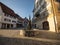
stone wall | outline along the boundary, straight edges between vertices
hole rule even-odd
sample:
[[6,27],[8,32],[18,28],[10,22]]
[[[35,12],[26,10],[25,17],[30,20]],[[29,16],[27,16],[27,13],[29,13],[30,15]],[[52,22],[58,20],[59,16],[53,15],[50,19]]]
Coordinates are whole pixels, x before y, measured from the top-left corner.
[[[53,32],[46,30],[33,30],[35,31],[30,31],[31,33],[30,34],[31,36],[29,37],[33,37],[40,38],[49,39],[60,40],[60,33]],[[29,31],[25,31],[28,32],[29,34]]]
[[60,45],[60,42],[58,41],[45,39],[35,38],[30,38],[26,37],[22,38],[14,38],[4,37],[0,37],[0,45]]
[[18,29],[0,29],[0,35],[3,37],[19,37],[20,35],[20,30]]

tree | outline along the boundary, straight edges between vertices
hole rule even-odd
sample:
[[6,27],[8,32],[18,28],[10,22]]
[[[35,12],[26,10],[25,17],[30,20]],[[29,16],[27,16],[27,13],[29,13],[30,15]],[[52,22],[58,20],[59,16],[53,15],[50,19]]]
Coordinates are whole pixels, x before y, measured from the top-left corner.
[[28,28],[30,31],[32,27],[31,24],[31,17],[29,15],[29,21]]

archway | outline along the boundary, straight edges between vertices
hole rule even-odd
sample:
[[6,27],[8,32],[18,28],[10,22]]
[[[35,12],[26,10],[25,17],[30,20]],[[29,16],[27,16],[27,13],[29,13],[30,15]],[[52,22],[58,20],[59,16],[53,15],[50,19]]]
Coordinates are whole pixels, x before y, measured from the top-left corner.
[[47,21],[43,22],[43,30],[49,30],[49,23],[50,22]]

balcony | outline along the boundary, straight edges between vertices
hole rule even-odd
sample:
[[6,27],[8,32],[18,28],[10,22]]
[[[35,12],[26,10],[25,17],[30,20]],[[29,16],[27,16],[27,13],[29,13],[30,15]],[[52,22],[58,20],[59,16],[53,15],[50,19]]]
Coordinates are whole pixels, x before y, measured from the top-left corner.
[[22,22],[21,21],[17,21],[18,24],[22,24]]
[[40,19],[40,15],[41,16],[39,12],[38,12],[34,15],[36,20]]
[[38,22],[36,21],[40,20],[40,14],[35,14],[37,15],[34,15],[33,19],[33,23]]
[[40,5],[36,8],[35,7],[33,11],[35,16],[35,14],[36,14],[38,10],[40,10],[41,7],[45,2],[46,1],[42,1]]

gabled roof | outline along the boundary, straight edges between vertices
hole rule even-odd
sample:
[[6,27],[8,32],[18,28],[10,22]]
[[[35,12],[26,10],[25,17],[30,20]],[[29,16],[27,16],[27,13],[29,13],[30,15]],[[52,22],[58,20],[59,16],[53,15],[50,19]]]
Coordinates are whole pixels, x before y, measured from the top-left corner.
[[14,12],[14,11],[4,4],[0,2],[0,6],[1,6],[3,12],[8,14],[9,15],[13,16],[17,18],[18,18],[18,19],[23,21],[24,19]]
[[0,5],[2,9],[2,11],[8,14],[16,17],[16,16],[13,10],[8,7],[4,4],[0,2]]
[[19,20],[24,21],[24,19],[17,14],[16,15],[16,16]]

